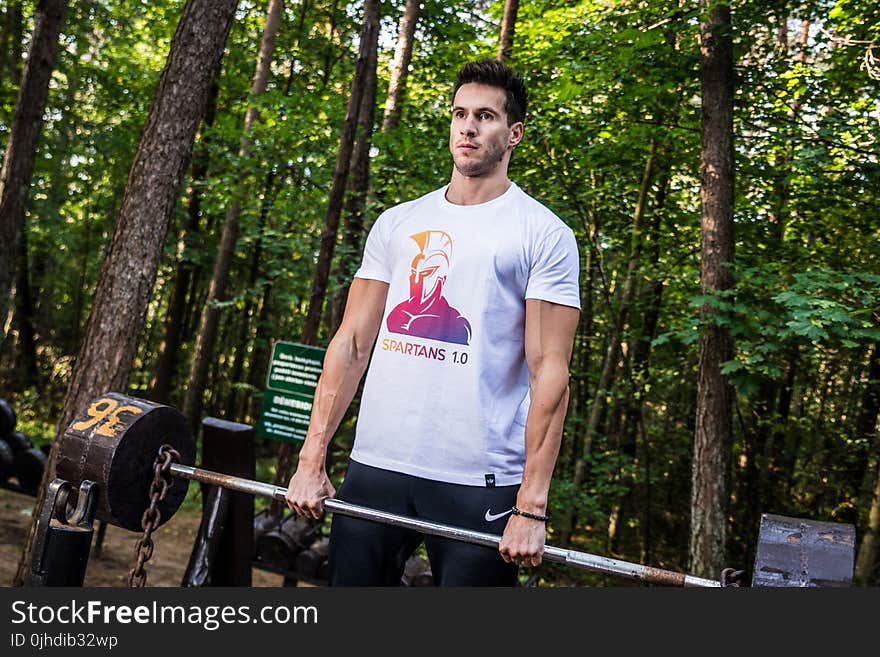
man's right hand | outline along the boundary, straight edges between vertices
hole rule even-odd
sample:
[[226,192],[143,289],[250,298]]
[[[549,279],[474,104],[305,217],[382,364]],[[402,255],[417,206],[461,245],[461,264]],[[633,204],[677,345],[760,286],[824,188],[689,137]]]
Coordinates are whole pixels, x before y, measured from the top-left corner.
[[291,479],[285,497],[288,507],[300,516],[308,518],[320,519],[323,514],[323,499],[335,497],[336,492],[324,468],[313,470],[307,470],[299,466]]

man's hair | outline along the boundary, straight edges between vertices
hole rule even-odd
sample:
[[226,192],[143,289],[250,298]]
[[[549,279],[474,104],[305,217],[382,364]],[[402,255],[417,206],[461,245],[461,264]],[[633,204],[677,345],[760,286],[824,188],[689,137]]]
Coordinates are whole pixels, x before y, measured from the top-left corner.
[[453,102],[458,89],[465,84],[474,83],[495,87],[504,91],[506,98],[504,108],[508,118],[508,125],[518,122],[524,122],[526,116],[528,100],[528,94],[523,78],[508,66],[496,60],[486,58],[465,64],[458,72],[452,94]]

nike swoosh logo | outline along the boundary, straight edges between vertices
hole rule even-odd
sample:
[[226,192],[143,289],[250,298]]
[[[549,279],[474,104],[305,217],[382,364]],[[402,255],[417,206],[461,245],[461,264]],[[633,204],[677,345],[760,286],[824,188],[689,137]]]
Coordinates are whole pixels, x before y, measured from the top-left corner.
[[485,520],[488,522],[492,522],[512,512],[511,508],[505,511],[497,514],[492,514],[491,509],[487,509],[485,515]]

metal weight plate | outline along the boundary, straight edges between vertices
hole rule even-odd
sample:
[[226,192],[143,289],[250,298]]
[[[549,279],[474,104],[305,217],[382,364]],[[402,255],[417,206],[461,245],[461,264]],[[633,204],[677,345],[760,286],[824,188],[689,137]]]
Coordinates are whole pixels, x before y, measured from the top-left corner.
[[0,437],[5,437],[12,433],[15,429],[17,419],[16,414],[9,402],[4,399],[0,399]]
[[[71,423],[62,438],[57,457],[57,475],[77,486],[86,479],[98,484],[99,494],[96,515],[98,519],[134,531],[142,531],[142,517],[149,504],[150,487],[154,477],[153,466],[160,447],[167,443],[180,453],[180,464],[193,465],[196,452],[195,441],[185,415],[171,407],[109,391],[89,403]],[[158,506],[161,516],[160,524],[164,523],[177,511],[186,494],[188,481],[174,478],[165,499]]]
[[14,468],[14,460],[15,456],[13,451],[6,441],[0,438],[0,483],[5,482],[7,478],[13,474]]
[[818,521],[762,513],[759,532],[758,546],[752,580],[752,587],[847,587],[852,585],[855,549],[855,527],[850,524]]
[[12,476],[16,478],[23,492],[29,495],[36,496],[39,490],[47,460],[46,454],[38,448],[31,447],[31,448],[15,453],[13,464]]
[[33,443],[23,432],[17,431],[13,431],[5,437],[5,440],[15,453],[27,450],[33,447]]

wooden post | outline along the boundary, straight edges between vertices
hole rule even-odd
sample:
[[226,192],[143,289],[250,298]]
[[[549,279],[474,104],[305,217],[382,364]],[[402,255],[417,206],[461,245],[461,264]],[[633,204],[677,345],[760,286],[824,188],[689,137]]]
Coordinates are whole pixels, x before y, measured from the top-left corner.
[[[233,492],[230,498],[225,527],[212,570],[210,586],[239,586],[250,587],[252,583],[252,562],[254,551],[253,529],[254,513],[254,497],[245,493]],[[202,423],[202,463],[204,468],[250,479],[255,479],[255,430],[252,426],[211,417],[206,417]]]

